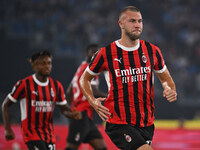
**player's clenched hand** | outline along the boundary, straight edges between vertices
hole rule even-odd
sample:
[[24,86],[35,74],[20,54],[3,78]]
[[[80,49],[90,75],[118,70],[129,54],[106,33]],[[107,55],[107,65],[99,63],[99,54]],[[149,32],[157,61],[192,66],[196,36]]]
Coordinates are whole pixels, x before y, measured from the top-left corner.
[[163,96],[164,97],[170,102],[176,101],[177,99],[177,92],[169,87],[167,84],[168,83],[163,83],[164,86],[162,87],[164,87]]
[[92,106],[96,111],[102,120],[105,121],[109,118],[108,117],[107,115],[109,115],[110,117],[111,113],[110,114],[109,109],[103,106],[102,103],[106,98],[98,98],[94,100],[93,100],[91,104]]
[[80,111],[76,111],[76,109],[73,109],[72,111],[72,115],[74,119],[78,120],[82,119],[82,113]]
[[13,131],[11,130],[13,129],[8,129],[10,130],[6,130],[5,133],[5,137],[7,141],[12,140],[15,138],[15,135]]

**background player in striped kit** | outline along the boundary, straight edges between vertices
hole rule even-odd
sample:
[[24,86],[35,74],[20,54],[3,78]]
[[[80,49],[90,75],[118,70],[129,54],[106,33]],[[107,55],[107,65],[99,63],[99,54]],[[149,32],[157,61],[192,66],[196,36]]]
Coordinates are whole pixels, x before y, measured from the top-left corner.
[[67,105],[67,101],[66,101],[64,92],[62,84],[60,82],[49,77],[52,69],[52,58],[51,54],[47,51],[42,51],[31,55],[30,62],[35,72],[35,74],[18,81],[13,88],[12,92],[8,94],[4,101],[2,105],[2,110],[3,120],[5,128],[5,136],[6,140],[11,140],[15,138],[14,132],[12,131],[9,120],[9,108],[13,103],[20,102],[21,116],[21,120],[22,134],[25,142],[30,150],[38,149],[41,150],[55,150],[55,136],[53,128],[53,123],[52,116],[55,103],[59,106],[61,111],[64,116],[77,119],[81,119],[81,113],[76,111],[72,111]]
[[[153,71],[155,72],[163,87],[163,95],[170,103],[177,99],[175,84],[164,62],[160,49],[156,46],[139,38],[142,32],[143,28],[142,16],[139,9],[133,6],[128,6],[122,10],[119,16],[119,25],[121,29],[121,38],[107,46],[102,48],[95,56],[82,76],[80,80],[81,89],[91,105],[97,112],[102,119],[107,121],[106,126],[106,132],[115,145],[120,149],[133,150],[152,150],[151,143],[154,132],[154,115],[155,111],[153,99]],[[94,98],[91,88],[90,82],[94,76],[100,72],[104,70],[109,90],[109,94],[107,98]],[[104,106],[100,103],[105,100]]]
[[[92,120],[93,114],[93,109],[90,105],[85,97],[82,93],[80,87],[79,80],[82,74],[88,65],[91,59],[94,54],[98,49],[98,45],[94,44],[89,44],[86,50],[86,60],[81,63],[76,72],[72,80],[72,81],[67,90],[67,99],[68,101],[71,105],[72,110],[75,109],[82,112],[82,119],[78,120],[73,119],[69,119],[69,132],[67,140],[67,145],[66,150],[73,150],[78,149],[79,145],[83,142],[85,143],[89,143],[95,150],[106,150],[106,146],[101,134],[95,124]],[[98,85],[99,87],[99,77],[97,76],[92,80],[91,84],[93,92],[95,97],[106,97],[107,95],[99,90]]]

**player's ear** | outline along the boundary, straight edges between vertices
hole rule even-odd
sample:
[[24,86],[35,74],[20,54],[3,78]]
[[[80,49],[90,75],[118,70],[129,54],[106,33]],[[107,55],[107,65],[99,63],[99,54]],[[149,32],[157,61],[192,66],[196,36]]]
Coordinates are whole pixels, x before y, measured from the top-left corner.
[[37,62],[35,61],[33,62],[31,62],[31,64],[33,71],[36,71],[37,69]]
[[36,69],[35,65],[32,65],[32,70],[35,71],[36,71]]
[[33,70],[35,69],[33,69],[34,67],[34,63],[30,57],[28,60],[28,61],[30,64]]
[[118,22],[119,25],[121,29],[124,29],[123,23],[121,18]]

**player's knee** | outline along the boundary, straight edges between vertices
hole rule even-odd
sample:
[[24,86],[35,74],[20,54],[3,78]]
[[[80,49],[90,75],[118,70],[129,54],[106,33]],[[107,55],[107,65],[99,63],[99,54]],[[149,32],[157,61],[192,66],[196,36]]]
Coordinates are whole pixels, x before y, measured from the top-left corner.
[[79,146],[80,145],[73,144],[68,142],[67,147],[66,146],[65,150],[77,150]]

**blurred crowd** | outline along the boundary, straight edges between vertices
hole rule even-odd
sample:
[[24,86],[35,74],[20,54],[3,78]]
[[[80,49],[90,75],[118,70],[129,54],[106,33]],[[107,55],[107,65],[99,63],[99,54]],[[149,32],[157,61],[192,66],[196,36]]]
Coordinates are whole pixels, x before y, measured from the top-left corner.
[[200,66],[199,68],[200,60],[200,0],[162,0],[158,1],[152,0],[137,0],[133,1],[127,0],[27,0],[10,0],[12,1],[1,0],[0,11],[1,11],[0,20],[0,28],[3,28],[6,32],[6,36],[12,38],[28,39],[30,48],[40,48],[53,49],[53,50],[57,56],[70,56],[79,54],[88,43],[97,43],[101,46],[105,46],[111,42],[118,39],[120,34],[120,30],[118,24],[118,16],[121,9],[126,6],[130,5],[134,5],[140,9],[142,13],[144,21],[144,29],[142,39],[149,41],[160,47],[165,58],[166,63],[176,83],[178,92],[181,99],[181,103],[190,104],[194,102],[193,104],[200,103]]

